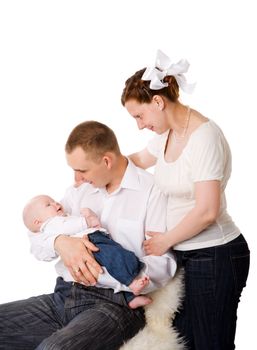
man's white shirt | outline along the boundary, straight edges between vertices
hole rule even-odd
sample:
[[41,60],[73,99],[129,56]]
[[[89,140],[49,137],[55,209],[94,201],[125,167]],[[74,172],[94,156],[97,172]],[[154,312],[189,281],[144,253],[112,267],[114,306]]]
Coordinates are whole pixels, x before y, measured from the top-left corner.
[[[83,184],[77,188],[71,187],[67,190],[62,202],[65,211],[74,216],[79,216],[81,208],[89,208],[95,212],[100,219],[102,225],[109,233],[112,239],[119,243],[126,249],[133,251],[142,262],[146,265],[142,270],[141,275],[148,275],[150,278],[150,284],[144,289],[144,293],[147,293],[163,286],[173,277],[176,271],[176,262],[173,254],[169,252],[161,256],[146,256],[143,247],[143,242],[145,239],[145,232],[148,231],[166,232],[166,198],[154,185],[152,174],[135,166],[130,160],[119,188],[113,192],[109,194],[105,188],[95,188],[91,185],[87,183]],[[54,239],[63,232],[59,232],[58,234],[52,235],[29,233],[31,244],[31,251],[37,259],[49,261],[56,258],[57,254],[54,249]],[[129,291],[129,288],[121,284],[117,285],[117,281],[104,269],[104,274],[100,274],[96,286],[104,288],[113,288],[116,292],[122,290]],[[73,281],[73,280],[68,270],[60,260],[57,266],[57,273],[67,281]]]

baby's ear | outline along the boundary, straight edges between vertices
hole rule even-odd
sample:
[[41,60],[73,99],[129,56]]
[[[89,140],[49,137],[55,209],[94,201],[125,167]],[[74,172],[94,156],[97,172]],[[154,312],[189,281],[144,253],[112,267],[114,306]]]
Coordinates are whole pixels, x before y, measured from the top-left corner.
[[42,223],[40,220],[36,219],[33,221],[34,226],[38,229],[36,230],[39,230]]

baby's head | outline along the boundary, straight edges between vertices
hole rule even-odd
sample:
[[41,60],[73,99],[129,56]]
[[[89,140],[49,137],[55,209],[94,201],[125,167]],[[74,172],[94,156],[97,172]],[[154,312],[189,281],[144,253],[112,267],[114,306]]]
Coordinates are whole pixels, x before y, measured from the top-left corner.
[[48,219],[55,216],[60,216],[64,215],[64,211],[62,205],[53,200],[52,198],[46,195],[39,195],[32,198],[26,205],[23,210],[23,220],[25,225],[30,231],[35,232],[39,231],[42,224]]

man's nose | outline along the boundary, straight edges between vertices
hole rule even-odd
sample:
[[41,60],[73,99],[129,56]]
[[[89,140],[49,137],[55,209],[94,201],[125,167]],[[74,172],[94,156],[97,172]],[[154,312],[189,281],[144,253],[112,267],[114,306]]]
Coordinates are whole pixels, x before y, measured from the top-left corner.
[[76,170],[74,174],[75,182],[76,184],[80,184],[86,181],[85,180],[85,179],[82,173],[77,171]]

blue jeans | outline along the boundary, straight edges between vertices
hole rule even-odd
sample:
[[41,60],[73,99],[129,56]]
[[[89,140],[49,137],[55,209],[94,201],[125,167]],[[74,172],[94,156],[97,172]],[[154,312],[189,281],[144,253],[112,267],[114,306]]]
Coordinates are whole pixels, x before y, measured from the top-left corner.
[[183,267],[185,271],[185,297],[184,302],[180,311],[176,316],[173,324],[184,338],[187,342],[188,350],[231,350],[235,348],[234,343],[238,304],[240,300],[241,293],[246,284],[249,269],[250,253],[248,246],[243,236],[243,234],[227,244],[209,248],[187,251],[175,251],[178,259],[178,265]]
[[[124,248],[118,243],[112,240],[109,235],[98,230],[88,235],[89,240],[96,245],[100,251],[94,252],[94,256],[98,263],[106,268],[110,275],[123,284],[127,286],[131,283],[138,274],[144,265],[133,252],[128,250]],[[124,295],[127,301],[128,302],[134,298],[133,293],[125,292]]]
[[111,289],[102,289],[94,287],[85,287],[77,283],[65,282],[62,278],[58,277],[54,293],[47,295],[43,295],[23,300],[0,305],[0,350],[82,350],[116,350],[122,345],[124,341],[134,336],[145,324],[144,312],[142,308],[134,309],[136,310],[129,309],[122,293],[114,294]]

